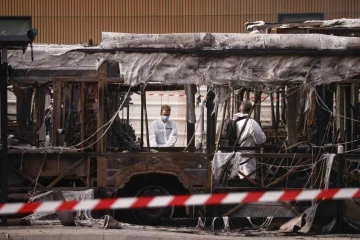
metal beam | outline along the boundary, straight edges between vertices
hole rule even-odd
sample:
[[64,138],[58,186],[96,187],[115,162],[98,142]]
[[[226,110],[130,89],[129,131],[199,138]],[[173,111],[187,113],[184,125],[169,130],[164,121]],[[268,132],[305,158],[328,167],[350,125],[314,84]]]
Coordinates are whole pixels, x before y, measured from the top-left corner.
[[287,110],[286,119],[286,123],[287,137],[286,142],[287,146],[291,146],[297,143],[298,139],[297,138],[297,125],[298,105],[298,88],[294,88],[297,86],[295,85],[288,85],[287,88],[286,92],[287,96],[287,107],[286,112]]
[[215,115],[217,114],[212,114],[212,113],[214,109],[214,104],[215,94],[211,91],[209,91],[207,95],[206,103],[207,111],[207,152],[210,153],[214,152],[215,148],[215,142],[216,124],[216,120]]
[[[36,182],[34,178],[33,180],[33,177],[30,176],[10,166],[11,171],[12,170],[19,175],[24,178],[30,181],[31,182]],[[42,187],[44,188],[45,186],[38,182],[36,183],[36,187]]]
[[101,53],[109,53],[114,54],[118,52],[133,53],[155,53],[188,54],[220,56],[266,56],[271,55],[280,56],[304,56],[325,57],[336,56],[334,57],[343,56],[360,56],[360,52],[353,49],[338,50],[334,49],[325,49],[321,50],[317,49],[300,49],[296,48],[278,49],[230,49],[212,50],[197,48],[186,49],[174,48],[134,48],[121,48],[103,49],[87,48],[71,50],[69,52]]
[[52,187],[58,182],[69,172],[79,165],[83,162],[85,158],[81,158],[69,167],[63,172],[52,182],[47,186],[46,187],[46,188],[50,188]]
[[[8,151],[7,141],[8,129],[8,123],[7,114],[8,110],[7,101],[7,70],[8,66],[7,61],[7,49],[3,47],[1,57],[2,59],[0,69],[0,100],[1,130],[1,145],[2,143],[1,150],[1,194],[0,203],[6,203],[8,199]],[[2,216],[2,224],[6,226],[7,224],[7,220],[6,216]]]

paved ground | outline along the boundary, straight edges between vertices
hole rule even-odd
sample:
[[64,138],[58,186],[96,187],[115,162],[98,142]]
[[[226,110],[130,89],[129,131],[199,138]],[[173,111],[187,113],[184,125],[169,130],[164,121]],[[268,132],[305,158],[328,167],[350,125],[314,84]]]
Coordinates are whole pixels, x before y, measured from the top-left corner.
[[315,236],[302,236],[290,235],[286,236],[273,232],[249,231],[245,231],[233,230],[229,232],[216,231],[216,232],[198,230],[195,228],[170,228],[172,229],[159,228],[135,227],[125,227],[122,229],[105,229],[85,227],[43,226],[21,226],[17,227],[0,227],[0,240],[69,240],[84,240],[82,239],[96,240],[100,239],[105,240],[135,240],[140,239],[145,240],[166,239],[189,240],[212,239],[244,239],[244,238],[253,240],[268,239],[320,239],[334,240],[337,239],[356,239],[360,238],[360,235],[337,235]]

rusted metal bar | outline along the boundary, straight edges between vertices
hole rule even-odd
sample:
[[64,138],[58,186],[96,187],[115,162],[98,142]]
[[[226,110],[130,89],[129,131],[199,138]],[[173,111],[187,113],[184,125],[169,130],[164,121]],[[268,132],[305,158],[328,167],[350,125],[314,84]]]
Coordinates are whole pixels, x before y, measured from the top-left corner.
[[[344,186],[344,170],[345,162],[343,158],[344,149],[343,145],[338,145],[337,153],[336,157],[337,167],[337,188],[343,188]],[[342,233],[344,230],[344,202],[341,200],[339,200],[337,206],[338,209],[337,214],[337,218],[340,230]]]
[[206,144],[207,142],[207,152],[209,153],[213,153],[215,149],[216,127],[216,121],[215,114],[212,114],[212,113],[214,109],[214,104],[215,94],[210,90],[207,95],[206,99],[207,115],[207,133],[206,135],[207,139]]
[[261,99],[262,92],[257,90],[255,90],[255,99],[256,99],[260,98],[260,101],[254,103],[254,119],[261,127],[260,115],[261,117]]
[[250,176],[254,174],[256,172],[253,172],[248,175],[245,174],[240,171],[237,172],[242,176],[248,181],[257,186],[262,186],[259,184],[254,180],[249,177]]
[[301,141],[303,142],[299,142],[293,145],[288,147],[289,148],[287,148],[282,151],[288,151],[300,145],[304,144],[308,145],[311,150],[313,147],[311,143],[307,141]]
[[[106,92],[106,83],[104,78],[106,77],[106,63],[104,63],[102,67],[101,65],[100,71],[100,75],[98,85],[98,110],[97,127],[98,129],[102,127],[105,123],[105,112],[106,106],[105,108]],[[105,152],[106,147],[105,146],[105,141],[106,137],[102,137],[104,133],[105,129],[103,128],[98,131],[97,135],[97,139],[101,138],[97,143],[97,152]]]
[[247,204],[242,203],[238,205],[233,208],[224,214],[223,216],[228,216],[234,213],[240,209]]
[[238,102],[236,111],[238,111],[240,106],[240,102],[242,102],[244,98],[245,90],[245,88],[241,88],[240,93],[239,91]]
[[[360,178],[356,176],[355,177],[352,173],[348,172],[345,168],[344,170],[344,174],[348,177],[354,180],[359,182],[360,184]],[[333,166],[332,169],[333,170],[336,172],[338,172],[338,167]],[[346,159],[343,160],[346,161]]]
[[[36,180],[34,179],[30,176],[10,166],[9,168],[22,177],[30,181],[30,182],[34,182]],[[36,188],[37,186],[41,187],[45,187],[45,186],[38,182],[37,181]]]
[[[287,101],[288,105],[286,109],[287,112],[286,117],[286,122],[287,138],[286,142],[287,146],[296,144],[297,142],[297,112],[298,114],[297,108],[298,104],[297,103],[297,94],[298,88],[294,89],[294,85],[290,85],[287,89]],[[289,113],[291,112],[292,114]]]
[[272,127],[275,133],[277,132],[277,126],[275,112],[274,102],[273,97],[273,93],[270,93],[271,107],[271,119]]
[[87,172],[86,181],[86,185],[89,189],[91,186],[91,159],[89,156],[87,159]]
[[246,101],[249,101],[250,99],[250,93],[248,89],[245,91],[245,95]]
[[[337,84],[336,93],[336,127],[339,132],[339,137],[340,142],[344,142],[345,134],[345,130],[344,125],[345,124],[344,117],[342,116],[346,115],[344,113],[344,90],[342,86],[338,85]],[[337,140],[339,143],[338,139]]]
[[79,112],[80,110],[80,140],[81,144],[80,147],[82,148],[84,147],[85,133],[85,111],[86,107],[85,106],[85,102],[86,86],[84,82],[82,82],[81,85],[81,93],[80,106]]
[[282,105],[281,118],[282,123],[286,124],[286,109],[287,107],[285,93],[285,89],[283,89],[285,88],[281,89],[281,101]]
[[333,91],[329,90],[328,86],[320,85],[322,86],[317,86],[315,90],[316,90],[317,96],[320,99],[315,102],[317,102],[316,107],[316,145],[321,146],[322,146],[330,142],[332,138],[332,132],[329,128],[332,120],[331,117],[331,113],[327,110],[329,109],[333,109]]
[[[261,170],[261,186],[264,187],[264,180],[265,182],[264,175],[264,167],[262,163],[263,163],[263,158],[260,158],[259,160],[261,164],[260,168],[261,166],[260,172]],[[261,153],[263,153],[263,147],[261,150]]]
[[280,205],[281,204],[289,210],[294,213],[294,215],[298,216],[299,215],[301,214],[296,210],[297,209],[293,206],[292,206],[289,204],[283,201],[279,201]]
[[79,165],[83,162],[85,158],[81,158],[69,167],[63,172],[53,181],[47,186],[46,187],[46,188],[50,188],[54,186],[57,183],[69,172]]
[[40,127],[39,110],[39,90],[37,82],[36,85],[34,87],[34,101],[35,121],[34,138],[34,142],[36,147],[39,147],[39,131]]
[[341,145],[339,145],[338,148],[336,157],[337,163],[337,170],[338,174],[337,181],[337,187],[340,188],[344,187],[344,179],[343,174],[344,176],[344,170],[345,162],[343,156],[344,151],[344,147]]
[[[98,157],[102,156],[106,157],[119,156],[119,157],[124,156],[146,156],[146,153],[138,152],[129,152],[125,153],[117,152],[108,152],[104,153],[90,152],[81,152],[71,151],[61,150],[63,151],[57,150],[53,150],[47,153],[48,156],[54,155],[58,156],[61,151],[61,155],[67,156],[90,157]],[[280,158],[278,159],[285,158],[311,158],[313,154],[299,153],[242,153],[242,157],[249,158],[253,157],[256,158]],[[188,155],[201,156],[205,155],[211,158],[214,154],[198,153],[187,153],[179,151],[177,152],[157,152],[156,155],[163,156],[179,156]],[[34,150],[30,149],[26,150],[26,154],[35,156],[36,155],[43,156],[43,149],[38,149]],[[9,149],[9,155],[17,155],[21,156],[25,150],[17,150]],[[347,158],[352,159],[352,161],[360,161],[360,154],[359,156],[359,160],[354,159],[351,157],[356,155],[343,155]]]
[[59,144],[59,137],[58,129],[61,128],[61,117],[62,119],[61,112],[61,98],[62,86],[61,88],[62,82],[59,80],[54,80],[53,87],[53,106],[54,106],[51,119],[52,119],[52,139],[51,137],[52,142],[52,146],[58,146]]
[[70,96],[69,103],[67,107],[68,109],[65,110],[65,112],[67,111],[66,117],[65,128],[65,145],[68,146],[69,146],[70,130],[70,123],[72,116],[72,112],[74,99],[75,83],[71,83],[71,91]]
[[343,154],[343,157],[345,161],[358,162],[360,162],[360,155],[358,154]]
[[140,146],[140,150],[143,151],[144,145],[144,103],[145,105],[144,100],[144,94],[142,90],[141,91],[141,118],[140,122],[141,120],[140,128],[141,126],[140,133],[140,139],[141,137]]
[[195,149],[195,136],[194,138],[195,132],[195,120],[195,99],[196,87],[193,85],[188,85],[190,86],[185,86],[186,104],[186,129],[187,147],[186,149],[190,151],[194,151]]
[[355,149],[358,142],[355,142],[356,139],[357,141],[357,135],[358,131],[356,119],[358,119],[358,104],[359,92],[359,88],[357,84],[352,84],[351,89],[352,92],[351,97],[351,140],[351,149]]
[[[8,67],[7,60],[7,49],[3,47],[2,52],[2,56],[0,53],[0,98],[1,104],[0,102],[1,128],[1,184],[0,203],[6,203],[8,200],[8,146],[7,142],[8,134],[8,118],[7,113],[8,115],[7,84],[7,71]],[[7,217],[2,215],[2,223],[5,227],[7,224]]]
[[148,149],[149,152],[150,150],[149,132],[148,121],[147,110],[146,101],[145,86],[142,86],[141,91],[142,96],[143,100],[143,109],[145,117],[146,136],[147,145]]
[[301,162],[301,163],[285,174],[274,181],[266,186],[266,188],[270,186],[274,185],[278,183],[290,175],[294,172],[301,167],[303,167],[300,164],[308,164],[306,163],[313,161],[310,159],[306,160]]
[[226,100],[224,106],[223,110],[223,114],[222,118],[221,125],[218,137],[216,144],[215,152],[218,152],[219,146],[220,141],[222,132],[224,127],[225,117],[227,109],[228,101],[230,100]]
[[276,131],[277,133],[278,129],[280,121],[280,93],[278,90],[276,93],[276,125],[275,123],[276,127]]
[[[352,128],[351,130],[352,122],[351,116],[352,114],[352,106],[353,108],[352,101],[352,90],[351,86],[344,86],[344,121],[345,135],[344,150],[346,151],[350,150],[351,147],[351,143],[350,143],[352,136]],[[349,166],[345,166],[346,168]]]
[[234,111],[237,111],[234,109],[236,104],[235,105],[237,97],[237,96],[234,91],[233,93],[232,91],[231,98],[231,103],[233,104],[230,104],[231,110],[231,115],[230,117],[234,115]]

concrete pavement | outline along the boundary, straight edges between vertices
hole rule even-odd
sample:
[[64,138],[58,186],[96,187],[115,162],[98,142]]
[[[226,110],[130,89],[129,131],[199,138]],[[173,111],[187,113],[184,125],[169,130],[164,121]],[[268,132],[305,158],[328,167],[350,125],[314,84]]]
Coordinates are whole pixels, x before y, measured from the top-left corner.
[[329,240],[342,239],[358,239],[360,235],[334,235],[312,236],[297,235],[285,236],[276,232],[246,231],[240,231],[233,230],[230,232],[225,232],[217,231],[215,232],[198,230],[195,228],[170,228],[172,229],[141,227],[134,228],[128,227],[121,229],[104,229],[89,227],[74,227],[52,226],[18,226],[16,227],[0,227],[0,240],[81,240],[85,239],[94,240],[102,239],[103,240],[138,240],[153,240],[158,239],[163,240],[167,239],[174,240],[189,240],[212,239],[244,239],[244,238],[253,240],[268,239],[294,239],[311,240],[320,238]]

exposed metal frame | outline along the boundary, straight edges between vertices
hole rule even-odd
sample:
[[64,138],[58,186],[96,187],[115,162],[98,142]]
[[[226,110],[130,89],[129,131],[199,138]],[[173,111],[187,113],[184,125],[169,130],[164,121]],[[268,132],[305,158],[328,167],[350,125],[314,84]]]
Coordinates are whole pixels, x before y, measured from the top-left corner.
[[[1,203],[6,203],[8,200],[8,148],[7,143],[8,127],[7,110],[8,112],[7,93],[7,73],[8,69],[7,58],[7,48],[2,48],[1,54],[0,56],[1,60],[0,71],[0,99],[1,103],[0,104],[1,136],[1,168]],[[7,226],[7,218],[3,214],[2,219],[2,224]]]

